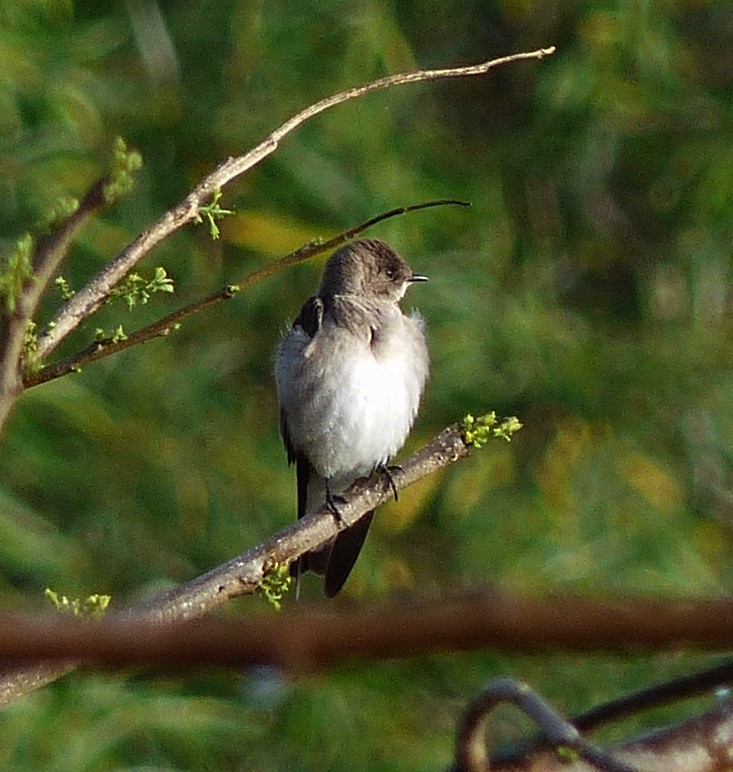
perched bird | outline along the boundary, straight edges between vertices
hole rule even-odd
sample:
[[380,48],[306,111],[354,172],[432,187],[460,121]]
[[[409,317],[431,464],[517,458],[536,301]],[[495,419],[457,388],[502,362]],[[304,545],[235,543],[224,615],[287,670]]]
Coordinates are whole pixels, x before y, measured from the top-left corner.
[[[369,239],[350,242],[335,252],[327,262],[317,295],[308,299],[279,346],[276,359],[277,394],[280,406],[280,429],[290,463],[296,466],[299,519],[328,502],[338,515],[334,498],[358,478],[384,467],[405,442],[416,415],[430,365],[422,318],[415,312],[406,317],[398,305],[410,284],[428,279],[413,272],[404,260],[383,241]],[[360,552],[373,515],[373,510],[322,546],[303,555],[290,568],[296,577],[308,569],[325,575],[324,592],[329,598],[339,593]]]

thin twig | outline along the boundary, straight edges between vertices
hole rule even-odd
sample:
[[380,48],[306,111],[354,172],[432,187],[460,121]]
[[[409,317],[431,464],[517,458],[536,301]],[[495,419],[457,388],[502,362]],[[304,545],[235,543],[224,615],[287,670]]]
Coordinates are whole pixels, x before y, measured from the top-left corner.
[[728,660],[697,672],[672,679],[623,696],[617,699],[604,703],[571,718],[571,722],[580,730],[587,731],[607,723],[654,708],[705,694],[714,689],[730,684],[733,679],[733,660]]
[[[665,681],[596,706],[588,711],[570,717],[569,722],[580,731],[588,732],[602,725],[631,716],[638,716],[641,712],[706,694],[719,687],[729,684],[733,678],[733,660],[728,660],[697,672]],[[547,740],[543,734],[500,748],[492,756],[492,764],[508,767],[518,764],[525,758],[546,748]],[[702,609],[704,617],[710,621],[716,615],[722,618],[731,612],[723,606],[716,612],[704,604]],[[687,616],[692,627],[702,620],[696,614],[694,620],[684,613],[679,617]],[[648,619],[657,621],[658,615],[651,612]]]
[[30,388],[80,370],[88,364],[157,338],[167,336],[185,320],[197,313],[222,301],[230,299],[240,292],[290,266],[337,247],[376,224],[392,217],[423,209],[447,205],[470,206],[468,202],[449,199],[443,199],[418,204],[400,207],[378,215],[330,239],[310,243],[273,262],[254,270],[239,281],[224,287],[167,315],[159,320],[127,335],[124,339],[95,341],[82,351],[46,366],[35,372],[28,372],[23,381],[24,388]]
[[136,238],[121,252],[85,287],[79,291],[60,309],[49,328],[38,339],[38,356],[43,360],[57,347],[62,340],[103,303],[109,292],[137,263],[141,258],[172,233],[197,218],[201,207],[218,190],[259,163],[276,150],[281,140],[309,119],[339,104],[379,90],[405,84],[439,79],[482,75],[499,66],[520,60],[540,59],[555,52],[554,46],[530,52],[524,52],[465,67],[419,71],[388,76],[360,87],[352,88],[324,99],[308,107],[287,121],[274,131],[258,146],[243,156],[227,159],[190,192],[183,201],[163,215],[158,221]]
[[24,345],[31,321],[46,287],[66,256],[72,239],[89,217],[104,205],[103,192],[107,179],[103,178],[94,183],[75,211],[48,232],[35,240],[31,259],[32,275],[23,288],[12,311],[7,310],[0,314],[0,435],[16,399],[24,388],[22,370]]

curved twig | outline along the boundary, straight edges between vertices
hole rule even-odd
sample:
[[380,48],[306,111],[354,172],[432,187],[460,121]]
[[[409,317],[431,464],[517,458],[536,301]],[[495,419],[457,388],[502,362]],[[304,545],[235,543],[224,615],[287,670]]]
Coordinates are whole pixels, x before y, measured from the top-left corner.
[[455,772],[487,772],[490,768],[487,744],[484,734],[484,726],[489,713],[501,703],[511,703],[535,722],[549,743],[557,749],[568,749],[581,758],[604,772],[635,772],[634,768],[611,757],[601,749],[584,739],[575,727],[561,716],[538,694],[525,683],[509,678],[500,678],[491,682],[467,708],[459,724],[456,740],[456,755]]
[[376,224],[390,218],[418,210],[446,205],[471,206],[468,202],[449,199],[441,199],[428,202],[400,207],[378,215],[329,239],[310,243],[273,262],[254,270],[237,282],[226,285],[218,290],[171,313],[153,323],[131,333],[121,340],[110,339],[95,341],[82,351],[46,366],[35,372],[26,373],[23,379],[23,387],[30,388],[80,370],[88,364],[157,338],[168,336],[182,322],[197,313],[222,301],[230,299],[240,292],[296,263],[302,262],[316,255],[337,247]]
[[[733,660],[728,660],[688,675],[677,677],[598,705],[585,712],[572,716],[569,720],[577,729],[585,732],[593,730],[604,724],[638,714],[644,711],[703,695],[723,685],[728,685],[733,677]],[[515,764],[530,754],[542,750],[546,744],[546,737],[537,736],[498,750],[492,757],[492,761],[503,766]],[[717,614],[727,614],[721,608]],[[651,613],[650,618],[656,619],[655,615]]]

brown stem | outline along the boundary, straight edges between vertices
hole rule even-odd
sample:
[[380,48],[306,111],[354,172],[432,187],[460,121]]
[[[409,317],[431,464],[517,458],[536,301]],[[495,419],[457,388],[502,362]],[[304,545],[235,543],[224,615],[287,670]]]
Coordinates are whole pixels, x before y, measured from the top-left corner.
[[467,67],[417,71],[389,76],[359,87],[352,88],[324,99],[308,107],[287,121],[269,135],[259,146],[242,156],[227,159],[191,191],[183,201],[167,212],[147,230],[142,233],[121,252],[85,287],[76,293],[59,311],[51,325],[38,340],[38,356],[45,359],[72,330],[103,303],[111,289],[155,246],[175,231],[198,218],[201,208],[216,191],[258,164],[277,149],[280,141],[309,119],[339,104],[376,91],[404,84],[448,78],[482,75],[499,66],[520,60],[540,59],[555,52],[553,47],[503,57]]
[[36,239],[31,260],[32,276],[25,284],[19,297],[15,299],[15,307],[0,314],[0,436],[16,400],[24,390],[23,375],[23,361],[24,344],[28,328],[45,289],[65,258],[73,237],[88,218],[104,205],[103,189],[107,179],[100,179],[92,186],[75,211],[58,226],[45,235]]
[[471,206],[467,202],[443,199],[397,208],[376,216],[328,240],[307,244],[278,260],[256,269],[234,284],[226,285],[218,290],[171,313],[157,321],[128,335],[122,340],[109,339],[95,342],[80,352],[46,366],[37,371],[26,374],[22,384],[26,388],[36,386],[80,370],[88,364],[157,338],[167,336],[184,320],[205,309],[222,301],[230,299],[240,292],[296,263],[302,262],[318,254],[335,248],[374,225],[389,218],[426,208],[448,205]]
[[[167,624],[196,619],[236,597],[254,593],[273,564],[288,563],[305,552],[325,542],[340,530],[353,524],[363,515],[391,497],[393,491],[380,473],[367,480],[358,480],[344,493],[344,503],[339,505],[340,518],[337,523],[328,507],[299,520],[266,541],[190,582],[163,594],[141,605],[120,613],[123,619]],[[461,428],[455,425],[446,429],[431,443],[408,459],[394,475],[394,484],[400,490],[467,455],[469,450],[462,438]],[[10,671],[0,676],[0,706],[16,699],[29,691],[64,675],[72,666],[64,660],[58,665],[43,665]]]

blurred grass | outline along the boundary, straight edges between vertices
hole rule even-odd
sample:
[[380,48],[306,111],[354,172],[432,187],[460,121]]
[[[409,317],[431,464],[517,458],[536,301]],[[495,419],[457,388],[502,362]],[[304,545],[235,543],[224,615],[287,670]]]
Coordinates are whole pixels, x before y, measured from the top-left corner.
[[[239,210],[214,243],[203,227],[186,229],[150,256],[146,270],[164,264],[178,291],[134,312],[110,305],[74,335],[65,352],[87,345],[97,326],[134,328],[320,235],[329,235],[386,209],[441,196],[472,200],[472,210],[435,209],[392,220],[374,229],[432,281],[408,296],[428,322],[434,370],[410,449],[470,410],[520,415],[526,427],[510,446],[497,443],[382,510],[345,596],[385,595],[401,589],[440,593],[480,580],[524,590],[703,596],[731,593],[733,395],[730,372],[731,44],[733,9],[721,2],[429,2],[297,4],[131,0],[112,8],[88,1],[0,3],[0,250],[4,251],[64,195],[80,196],[105,165],[115,134],[142,150],[146,164],[134,193],[84,230],[63,273],[76,289],[225,155],[243,152],[306,104],[335,91],[415,66],[449,66],[556,43],[554,57],[502,69],[485,78],[405,87],[342,106],[303,127],[260,167],[225,193],[224,204]],[[280,334],[317,282],[321,260],[278,276],[185,324],[181,332],[26,393],[19,403],[0,449],[0,604],[6,608],[41,606],[46,585],[69,595],[111,591],[116,605],[205,571],[292,520],[295,486],[278,439],[271,359]],[[564,709],[576,710],[707,661],[681,652],[667,656],[583,657],[438,656],[413,662],[358,666],[288,684],[264,674],[205,673],[178,678],[76,675],[20,702],[0,715],[0,766],[10,769],[210,768],[357,770],[442,768],[448,761],[457,713],[490,677],[506,673],[524,677]],[[54,297],[42,308],[43,322],[61,302]],[[514,718],[500,720],[500,736],[510,735]]]

